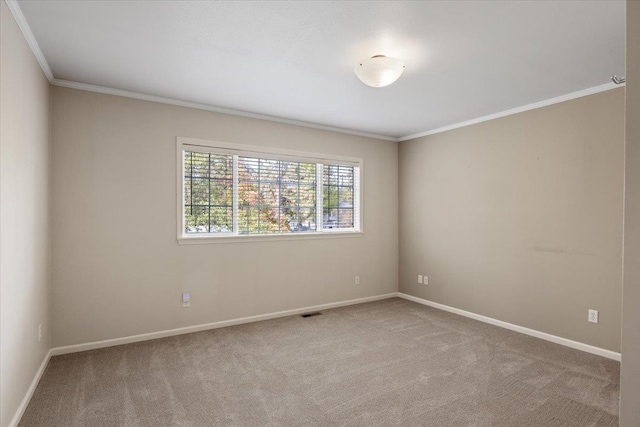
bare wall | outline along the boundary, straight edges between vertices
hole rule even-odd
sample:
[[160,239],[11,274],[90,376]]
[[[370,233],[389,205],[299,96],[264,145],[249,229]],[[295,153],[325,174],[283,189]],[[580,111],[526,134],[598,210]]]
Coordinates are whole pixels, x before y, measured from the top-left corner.
[[[0,302],[1,306],[0,325],[0,426],[9,425],[50,347],[49,276],[49,170],[49,84],[5,2],[0,0],[0,164]],[[38,340],[38,325],[42,325],[42,339]]]
[[[624,134],[624,89],[617,89],[470,126],[401,143],[399,148],[400,222],[399,291],[412,295],[522,326],[614,351],[620,351]],[[600,310],[600,324],[587,323],[588,308]],[[417,274],[429,275],[429,286],[417,284]]]
[[625,204],[624,256],[622,347],[620,427],[636,427],[640,425],[640,1],[627,1],[627,39],[626,74],[627,82],[626,91]]
[[[52,161],[53,175],[53,345],[60,346],[126,336],[394,292],[397,288],[398,273],[397,266],[398,237],[397,220],[397,147],[396,143],[83,91],[54,87],[52,91],[53,101]],[[176,140],[180,136],[364,158],[364,236],[353,238],[225,243],[179,246],[176,241]],[[192,292],[191,309],[181,307],[181,292]],[[354,285],[355,275],[361,276],[361,286]]]

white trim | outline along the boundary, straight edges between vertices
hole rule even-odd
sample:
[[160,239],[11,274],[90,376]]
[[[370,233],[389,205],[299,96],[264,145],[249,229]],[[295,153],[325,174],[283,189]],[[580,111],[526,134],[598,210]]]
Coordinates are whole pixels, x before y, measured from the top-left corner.
[[237,235],[233,234],[215,235],[191,235],[187,237],[181,236],[177,238],[178,244],[183,245],[222,243],[253,243],[261,241],[288,241],[341,238],[352,238],[365,236],[362,231],[325,231],[321,232],[304,232],[294,233]]
[[575,341],[517,325],[463,310],[407,294],[398,292],[397,296],[404,299],[466,317],[534,337],[575,349],[600,356],[617,361],[621,361],[621,353],[616,352]]
[[286,118],[244,111],[170,98],[96,85],[65,80],[55,78],[49,65],[37,42],[29,25],[21,10],[18,0],[4,0],[9,8],[46,77],[52,85],[98,93],[118,96],[196,109],[249,118],[333,132],[395,142],[399,139],[395,137],[366,132]]
[[[233,164],[232,165],[232,230],[239,230],[239,190],[238,185],[235,184],[239,182],[238,156],[233,156],[232,159]],[[184,226],[184,215],[185,209],[181,209],[182,211],[182,226]],[[183,170],[182,179],[183,185],[181,185],[184,189],[184,170]],[[181,206],[183,206],[184,200],[184,194],[183,196]],[[184,157],[182,160],[183,169],[184,168]]]
[[406,141],[451,130],[476,124],[524,112],[583,97],[625,86],[625,84],[616,85],[615,83],[612,82],[589,88],[579,91],[548,99],[496,113],[457,123],[434,129],[397,138],[398,142]]
[[264,314],[197,325],[100,341],[52,348],[47,354],[27,394],[30,397],[38,382],[50,357],[65,354],[114,346],[191,333],[278,318],[296,315],[311,311],[318,311],[387,299],[397,297],[483,322],[565,346],[614,360],[621,361],[620,353],[538,331],[485,316],[452,307],[400,292],[393,292],[385,294],[342,301]]
[[[176,137],[177,201],[177,244],[199,244],[288,240],[297,240],[325,238],[359,237],[363,235],[363,190],[362,179],[364,159],[359,158],[291,150],[217,141],[213,141],[181,137]],[[238,197],[237,193],[238,175],[237,167],[238,163],[238,156],[246,156],[279,160],[314,163],[316,167],[316,194],[321,196],[316,199],[316,231],[310,231],[297,233],[251,234],[244,235],[239,232],[237,219],[238,215]],[[232,155],[234,164],[233,173],[233,231],[224,233],[196,233],[192,234],[184,233],[185,222],[184,207],[184,154],[186,150]],[[322,168],[324,164],[335,165],[346,165],[354,167],[354,216],[354,228],[326,229],[322,228],[322,206]]]
[[359,167],[363,164],[363,159],[361,158],[311,152],[278,148],[266,146],[259,146],[210,140],[199,139],[184,137],[177,137],[177,144],[184,146],[193,146],[201,148],[212,153],[223,153],[237,155],[257,156],[270,159],[290,161],[298,161],[312,163],[317,163],[336,164]]
[[455,129],[523,112],[610,90],[620,87],[625,87],[625,83],[618,85],[612,82],[507,110],[434,129],[399,137],[395,137],[366,132],[280,117],[261,114],[170,98],[102,86],[59,79],[55,78],[20,8],[17,0],[5,0],[17,23],[47,78],[52,85],[69,88],[130,98],[215,112],[219,113],[268,121],[303,127],[388,141],[399,142],[406,141]]
[[43,54],[22,12],[17,0],[5,0],[5,1],[15,20],[43,71],[50,83],[54,82],[54,77],[50,67]]
[[401,142],[448,131],[536,109],[575,99],[626,86],[626,84],[617,85],[612,82],[518,107],[434,129],[400,137],[394,137],[307,122],[260,114],[175,99],[94,85],[63,80],[53,78],[51,82],[53,85],[75,89],[124,97],[215,112],[219,113],[251,118],[316,129],[389,141]]
[[[324,206],[323,193],[324,193],[322,185],[316,185],[316,200],[317,206]],[[323,227],[324,217],[324,209],[316,209],[316,231],[319,227]],[[316,167],[316,183],[323,183],[323,169]]]
[[45,370],[52,355],[52,348],[46,354],[37,372],[24,397],[14,415],[11,421],[9,422],[8,427],[17,427],[29,403]]
[[52,85],[93,92],[179,106],[256,119],[340,133],[396,142],[406,141],[496,119],[532,110],[626,86],[626,84],[617,85],[612,82],[567,94],[484,116],[426,131],[399,137],[394,137],[307,122],[219,107],[207,104],[203,104],[124,90],[58,79],[51,79]]
[[54,356],[108,347],[144,341],[220,328],[278,318],[301,314],[312,311],[317,311],[364,303],[397,297],[397,292],[343,301],[312,306],[270,313],[204,324],[173,329],[118,338],[53,348],[50,354]]
[[64,80],[54,78],[50,83],[56,86],[130,98],[197,109],[209,111],[236,116],[244,117],[291,125],[352,135],[395,142],[397,138],[389,136],[381,135],[376,134],[309,122],[244,111],[210,105],[147,94],[131,91],[111,88],[95,85]]
[[524,334],[614,360],[621,361],[621,353],[619,353],[578,342],[473,313],[399,292],[343,301],[241,318],[155,332],[68,346],[54,347],[47,352],[33,380],[8,427],[16,427],[24,413],[52,356],[67,354],[138,342],[185,334],[231,326],[296,315],[312,311],[318,311],[397,297],[442,310]]

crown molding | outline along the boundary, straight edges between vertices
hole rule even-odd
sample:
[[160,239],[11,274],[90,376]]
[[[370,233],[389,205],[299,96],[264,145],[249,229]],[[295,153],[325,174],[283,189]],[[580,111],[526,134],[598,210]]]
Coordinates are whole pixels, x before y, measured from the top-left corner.
[[197,109],[232,115],[334,132],[388,141],[400,142],[414,139],[480,123],[563,102],[625,86],[625,84],[616,85],[612,82],[530,104],[426,131],[399,137],[394,137],[308,122],[226,108],[136,92],[65,80],[55,78],[20,8],[18,0],[4,0],[9,8],[47,78],[52,85],[142,100]]
[[606,84],[589,88],[579,91],[556,97],[533,103],[496,113],[457,123],[434,129],[397,138],[398,142],[406,141],[426,136],[444,132],[488,121],[524,112],[583,97],[626,86],[623,84],[616,84],[611,82]]
[[88,84],[58,79],[55,78],[50,67],[41,50],[21,10],[18,0],[4,0],[7,5],[50,84],[58,86],[143,100],[160,103],[179,106],[256,119],[340,133],[381,140],[397,142],[397,137],[382,135],[303,121],[249,112],[170,98]]
[[142,100],[179,106],[256,119],[269,121],[298,126],[389,141],[401,142],[460,128],[504,117],[540,108],[587,96],[622,87],[627,84],[616,84],[612,82],[533,103],[469,120],[422,132],[404,136],[398,138],[325,125],[248,112],[210,105],[152,95],[136,92],[58,79],[51,79],[52,85]]
[[344,128],[336,127],[274,116],[266,115],[221,107],[153,95],[89,84],[57,79],[53,79],[51,84],[57,86],[93,92],[130,98],[160,103],[185,107],[250,118],[297,126],[358,136],[389,141],[397,142],[397,138],[388,136],[358,131]]
[[55,79],[50,67],[43,54],[21,10],[17,0],[5,0],[6,3],[20,29],[43,71],[47,79],[51,82]]

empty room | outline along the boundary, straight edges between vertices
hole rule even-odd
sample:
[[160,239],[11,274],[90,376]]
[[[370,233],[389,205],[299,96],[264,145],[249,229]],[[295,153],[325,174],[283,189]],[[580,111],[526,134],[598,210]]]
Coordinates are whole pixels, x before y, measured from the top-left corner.
[[640,1],[256,1],[0,0],[0,427],[169,426],[217,426],[640,427]]

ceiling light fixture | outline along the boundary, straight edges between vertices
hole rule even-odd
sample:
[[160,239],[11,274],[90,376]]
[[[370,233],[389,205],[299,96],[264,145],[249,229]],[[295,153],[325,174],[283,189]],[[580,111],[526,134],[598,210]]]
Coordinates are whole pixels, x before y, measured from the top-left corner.
[[383,55],[376,55],[369,59],[362,61],[355,67],[354,72],[362,82],[369,86],[378,88],[387,86],[395,82],[400,76],[406,68],[405,64],[401,61],[395,58],[387,57]]

